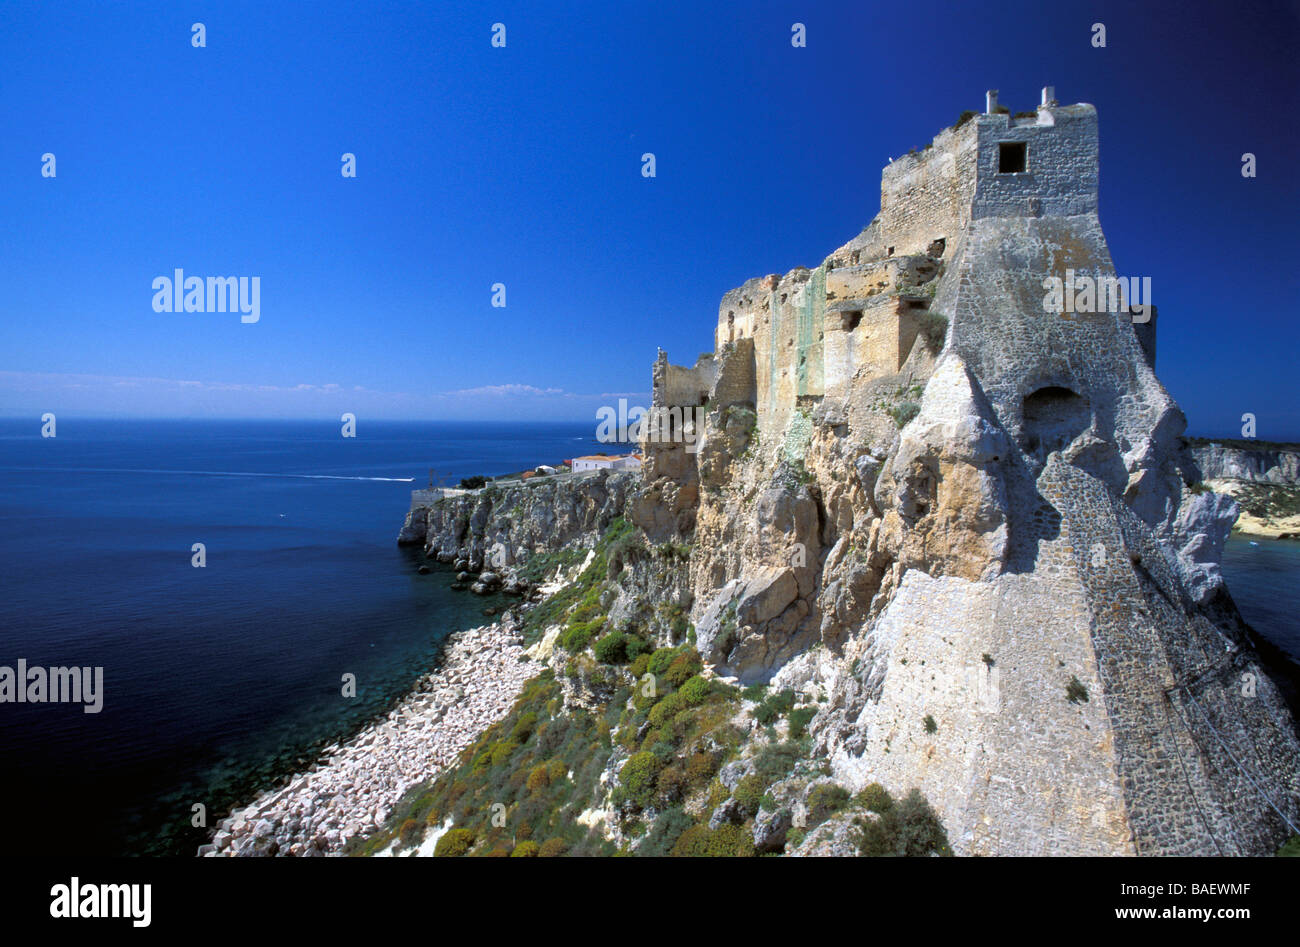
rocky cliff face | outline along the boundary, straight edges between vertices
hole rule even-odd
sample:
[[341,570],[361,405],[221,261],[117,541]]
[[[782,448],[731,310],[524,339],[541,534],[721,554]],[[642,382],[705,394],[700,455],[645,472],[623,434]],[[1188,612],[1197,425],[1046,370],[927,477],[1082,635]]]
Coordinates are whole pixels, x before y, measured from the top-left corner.
[[568,548],[592,546],[614,518],[621,514],[630,494],[640,481],[639,474],[600,471],[587,475],[563,475],[505,487],[490,486],[480,490],[447,496],[425,505],[416,505],[408,514],[398,538],[399,544],[420,545],[427,556],[449,564],[463,559],[472,573],[490,569],[505,573],[537,554],[555,553]]
[[1238,480],[1285,485],[1300,485],[1300,451],[1277,448],[1245,448],[1210,442],[1196,444],[1191,451],[1194,461],[1204,480]]
[[1233,528],[1243,533],[1292,540],[1300,538],[1300,451],[1286,449],[1292,445],[1265,444],[1257,447],[1241,442],[1222,443],[1194,441],[1190,452],[1203,483],[1221,495],[1232,498]]

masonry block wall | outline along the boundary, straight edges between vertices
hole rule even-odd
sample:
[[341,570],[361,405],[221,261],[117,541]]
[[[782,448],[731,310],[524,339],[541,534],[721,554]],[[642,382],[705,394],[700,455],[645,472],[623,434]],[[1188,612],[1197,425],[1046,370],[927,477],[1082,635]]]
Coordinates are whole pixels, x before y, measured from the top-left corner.
[[[1012,119],[1006,114],[983,115],[974,120],[978,135],[978,162],[975,193],[971,208],[971,218],[1016,216],[1020,217],[1094,215],[1098,206],[1098,117],[1094,106],[1084,104],[1038,110],[1036,119]],[[999,172],[1003,145],[1023,146],[1024,172]]]

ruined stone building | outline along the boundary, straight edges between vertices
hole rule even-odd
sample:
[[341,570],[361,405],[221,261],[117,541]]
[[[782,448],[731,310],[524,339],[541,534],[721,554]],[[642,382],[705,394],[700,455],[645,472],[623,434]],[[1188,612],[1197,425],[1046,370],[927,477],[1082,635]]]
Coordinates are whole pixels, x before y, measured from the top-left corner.
[[1231,500],[1206,491],[1183,440],[1185,418],[1155,375],[1155,318],[1137,322],[1127,306],[1094,312],[1047,312],[1044,285],[1051,278],[1111,279],[1117,274],[1099,220],[1099,116],[1091,104],[1058,105],[1049,87],[1036,110],[1012,116],[990,92],[982,115],[971,113],[883,170],[880,212],[868,227],[817,265],[754,278],[721,297],[713,353],[689,367],[671,366],[662,353],[653,373],[655,405],[704,409],[696,445],[647,441],[643,486],[628,508],[653,541],[690,540],[690,613],[700,649],[717,674],[825,695],[812,729],[837,778],[856,788],[875,781],[896,792],[919,786],[941,815],[957,851],[969,854],[1239,854],[1268,852],[1300,822],[1300,750],[1292,717],[1258,656],[1218,572],[1222,544],[1237,512]]
[[1052,280],[1111,286],[1118,277],[1099,220],[1099,124],[1093,105],[1059,105],[1049,87],[1034,110],[1013,115],[989,92],[983,113],[967,112],[923,149],[892,161],[882,175],[880,211],[869,226],[814,267],[754,278],[721,297],[713,353],[677,367],[661,352],[653,368],[654,403],[667,428],[644,430],[642,473],[575,478],[496,498],[489,490],[413,508],[401,538],[449,562],[461,556],[475,569],[496,544],[522,555],[593,540],[617,515],[639,526],[655,553],[633,558],[602,602],[610,623],[673,645],[690,636],[717,677],[792,689],[818,709],[808,728],[834,779],[855,791],[876,782],[897,796],[917,787],[936,809],[958,854],[1267,854],[1300,825],[1300,751],[1293,714],[1224,584],[1218,562],[1238,507],[1209,489],[1183,436],[1186,419],[1156,376],[1155,312],[1116,305],[1053,307],[1046,291]]

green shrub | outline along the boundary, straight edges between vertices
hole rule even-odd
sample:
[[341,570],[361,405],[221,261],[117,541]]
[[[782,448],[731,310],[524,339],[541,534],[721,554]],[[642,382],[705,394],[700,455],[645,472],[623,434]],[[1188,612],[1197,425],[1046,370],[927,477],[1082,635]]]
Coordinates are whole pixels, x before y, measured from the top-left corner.
[[586,649],[595,633],[605,623],[602,618],[589,623],[580,623],[570,626],[562,633],[559,643],[564,650],[574,654],[582,652]]
[[666,679],[674,687],[680,687],[689,679],[699,673],[702,668],[702,660],[699,654],[693,650],[677,654],[665,672]]
[[541,845],[539,852],[539,857],[560,857],[567,854],[569,846],[563,839],[556,837],[549,839]]
[[489,760],[491,766],[496,767],[504,765],[518,748],[519,744],[512,740],[506,740],[494,743],[491,748]]
[[903,427],[918,415],[920,411],[920,407],[917,403],[910,401],[904,401],[890,409],[889,413],[899,428]]
[[859,828],[858,844],[860,854],[869,857],[891,856],[918,857],[932,854],[951,855],[951,850],[941,823],[931,807],[918,790],[913,789],[901,802],[882,813],[874,820],[864,819],[856,820]]
[[518,744],[526,743],[536,729],[538,717],[535,712],[530,711],[521,715],[516,722],[511,733],[511,739]]
[[642,678],[648,671],[648,667],[651,655],[642,653],[631,664],[629,668],[630,673],[636,680]]
[[649,655],[652,649],[650,644],[638,635],[633,634],[629,634],[627,638],[625,648],[626,652],[626,656],[629,662],[635,662],[638,658]]
[[673,806],[660,813],[651,830],[637,850],[637,855],[653,857],[664,857],[672,853],[675,846],[682,834],[694,825],[694,821],[679,807]]
[[665,674],[672,661],[681,653],[675,648],[660,648],[652,653],[648,658],[647,671],[658,676]]
[[807,732],[807,727],[818,711],[816,707],[806,707],[793,710],[788,714],[790,738],[797,739],[801,737]]
[[681,687],[679,693],[688,706],[697,706],[705,702],[710,692],[710,683],[698,674],[688,679]]
[[607,576],[610,580],[616,578],[626,565],[634,563],[644,558],[648,552],[645,542],[641,535],[629,532],[617,537],[607,545],[606,556],[608,564]]
[[528,774],[525,785],[529,792],[535,792],[547,788],[550,784],[550,776],[548,764],[537,764]]
[[616,630],[599,639],[592,648],[598,662],[606,664],[623,664],[631,662],[647,650],[647,644],[636,635]]
[[921,319],[918,330],[925,342],[927,349],[933,354],[938,354],[942,349],[946,337],[949,321],[946,317],[939,313],[927,310]]
[[1277,856],[1286,857],[1300,857],[1300,834],[1293,834],[1283,846],[1277,851]]
[[595,643],[593,651],[598,661],[609,664],[624,663],[626,659],[626,633],[617,630],[607,634]]
[[755,759],[754,772],[762,778],[765,784],[769,785],[786,777],[792,770],[795,764],[806,751],[806,746],[796,741],[787,741],[780,743],[770,743],[764,746]]
[[417,821],[413,819],[407,819],[401,825],[398,834],[398,838],[401,845],[409,847],[418,843],[421,839],[423,835],[423,826]]
[[763,796],[767,788],[761,777],[755,773],[750,773],[739,781],[733,791],[733,795],[746,817],[750,817],[756,814],[759,810]]
[[1066,691],[1067,699],[1070,703],[1075,704],[1089,701],[1089,694],[1086,686],[1082,684],[1076,676],[1072,676],[1066,687]]
[[681,692],[673,692],[664,697],[650,709],[648,718],[653,728],[659,728],[670,722],[673,717],[687,706],[685,699]]
[[630,801],[643,808],[652,803],[657,784],[657,777],[662,765],[660,760],[654,753],[642,751],[632,755],[623,765],[620,771],[620,781]]
[[777,718],[790,712],[793,708],[796,696],[793,690],[788,688],[777,693],[769,695],[754,711],[754,717],[761,724],[765,726],[774,722]]
[[436,843],[434,853],[435,857],[458,857],[467,854],[474,842],[474,834],[472,830],[466,829],[451,829],[442,835]]
[[871,812],[882,813],[889,811],[894,805],[894,801],[891,795],[878,783],[872,783],[867,786],[857,794],[854,802]]
[[806,803],[808,812],[807,827],[811,828],[823,822],[832,815],[848,806],[851,797],[847,789],[831,783],[819,783],[810,791]]
[[676,857],[739,857],[754,855],[752,835],[741,826],[728,824],[720,826],[717,830],[710,830],[707,825],[697,824],[684,831],[673,848],[672,855]]
[[686,762],[685,775],[688,785],[694,788],[698,788],[712,779],[717,770],[717,762],[712,755],[706,752],[697,752],[692,754]]
[[923,718],[923,724],[926,734],[933,734],[937,732],[937,724],[932,715],[928,714]]
[[537,843],[531,840],[527,840],[519,843],[511,853],[511,857],[538,857],[539,853],[539,847]]
[[689,787],[685,771],[677,765],[669,765],[660,771],[657,778],[657,789],[661,800],[669,804],[674,803],[682,799]]

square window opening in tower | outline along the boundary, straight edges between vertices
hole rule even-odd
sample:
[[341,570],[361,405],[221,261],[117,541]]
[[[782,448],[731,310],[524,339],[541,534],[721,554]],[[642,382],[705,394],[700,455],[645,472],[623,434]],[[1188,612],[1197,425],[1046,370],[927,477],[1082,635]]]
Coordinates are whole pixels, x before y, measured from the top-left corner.
[[999,173],[1021,173],[1026,171],[1027,165],[1027,147],[1025,142],[1001,142],[999,146]]

